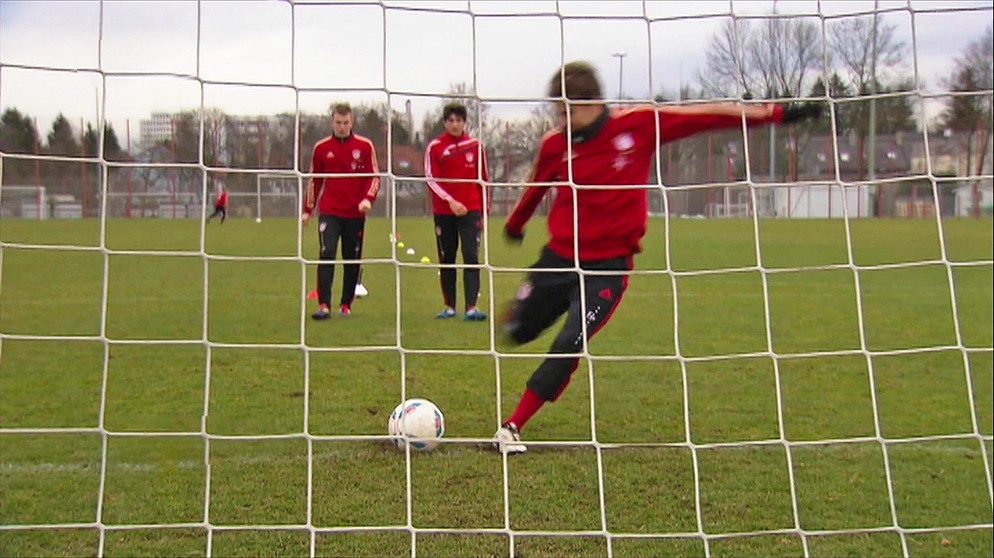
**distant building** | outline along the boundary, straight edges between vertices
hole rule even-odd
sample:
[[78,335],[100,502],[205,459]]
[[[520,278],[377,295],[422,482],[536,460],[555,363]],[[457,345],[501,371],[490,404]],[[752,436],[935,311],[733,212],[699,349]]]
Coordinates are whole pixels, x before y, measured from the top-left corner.
[[170,140],[172,136],[172,124],[176,115],[168,113],[152,113],[150,119],[143,119],[139,121],[140,142],[143,149],[147,149],[158,143]]

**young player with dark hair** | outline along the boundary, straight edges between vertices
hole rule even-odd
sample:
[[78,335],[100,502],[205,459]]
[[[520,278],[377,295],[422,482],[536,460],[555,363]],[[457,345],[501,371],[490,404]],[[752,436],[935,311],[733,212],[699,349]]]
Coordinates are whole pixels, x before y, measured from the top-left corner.
[[[301,222],[306,225],[315,209],[319,210],[318,228],[321,260],[334,260],[341,239],[343,260],[359,260],[362,256],[363,238],[366,215],[377,197],[380,184],[375,148],[370,140],[353,133],[353,113],[349,104],[338,104],[333,107],[331,119],[333,134],[317,142],[313,150],[310,173],[346,175],[332,177],[312,176],[308,183],[302,211]],[[310,316],[316,320],[330,319],[331,289],[334,277],[334,265],[330,263],[318,263],[318,291],[319,309]],[[360,271],[360,263],[344,264],[343,284],[338,315],[350,316]]]
[[[457,251],[461,245],[463,263],[468,266],[479,265],[479,252],[483,223],[483,214],[486,209],[486,196],[483,183],[489,180],[485,150],[480,141],[466,133],[467,111],[463,104],[452,102],[443,107],[444,133],[431,141],[426,148],[424,166],[427,183],[431,193],[438,259],[442,265],[455,265]],[[480,268],[466,267],[463,271],[465,306],[464,321],[483,321],[488,316],[476,307],[480,288]],[[457,270],[452,267],[443,267],[439,273],[444,306],[436,318],[451,318],[456,316],[456,292]]]
[[[529,185],[507,219],[504,229],[506,238],[519,243],[524,237],[524,227],[547,192],[556,190],[547,219],[549,239],[502,322],[501,331],[514,345],[531,342],[566,313],[565,323],[549,349],[549,355],[532,374],[513,413],[501,425],[495,435],[495,448],[504,453],[522,453],[528,448],[520,442],[520,431],[546,402],[555,401],[567,386],[580,360],[574,355],[584,351],[586,342],[606,324],[618,306],[627,287],[628,277],[647,226],[647,188],[632,187],[648,183],[650,168],[657,146],[706,130],[735,128],[780,122],[787,123],[820,116],[821,106],[815,103],[789,107],[773,104],[712,103],[687,106],[642,107],[610,109],[603,100],[600,83],[594,68],[585,62],[570,62],[555,73],[548,85],[548,97],[565,99],[556,103],[561,127],[544,135],[528,183],[572,183],[577,187]],[[597,273],[588,275],[573,270],[577,267]],[[591,190],[582,186],[601,186]]]
[[214,211],[208,218],[208,222],[215,217],[220,217],[220,223],[222,223],[226,220],[228,201],[228,190],[223,186],[221,186],[214,205]]

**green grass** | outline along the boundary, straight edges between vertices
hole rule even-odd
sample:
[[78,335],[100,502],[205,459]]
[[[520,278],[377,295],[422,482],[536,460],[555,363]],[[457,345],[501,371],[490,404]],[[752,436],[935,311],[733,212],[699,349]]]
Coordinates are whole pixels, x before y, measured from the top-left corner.
[[[355,303],[353,317],[317,323],[309,320],[317,232],[288,219],[234,219],[202,229],[198,221],[140,220],[31,222],[5,220],[0,227],[0,556],[263,556],[412,556],[471,556],[901,556],[990,556],[992,552],[991,464],[994,456],[992,221],[978,220],[857,220],[759,221],[758,238],[753,221],[653,220],[623,304],[591,345],[568,391],[527,425],[525,440],[550,443],[505,461],[482,443],[509,412],[556,331],[511,351],[494,344],[493,322],[435,321],[440,305],[436,270],[416,263],[434,251],[430,219],[369,220],[363,278],[372,295]],[[404,455],[385,440],[387,416],[404,394],[430,398],[446,413],[445,443],[429,454]],[[495,315],[514,292],[545,238],[542,222],[534,221],[523,248],[505,246],[495,221],[485,253],[496,270],[484,273],[482,305]],[[418,253],[392,258],[391,231]]]

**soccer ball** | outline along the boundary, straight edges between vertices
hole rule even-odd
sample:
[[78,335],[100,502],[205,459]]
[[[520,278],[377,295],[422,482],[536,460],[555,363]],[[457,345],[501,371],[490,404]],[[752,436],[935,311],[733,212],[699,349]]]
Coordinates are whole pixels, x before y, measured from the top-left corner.
[[437,406],[428,400],[415,398],[405,401],[396,407],[390,416],[388,423],[388,431],[396,448],[403,452],[409,443],[413,450],[423,451],[430,451],[436,447],[444,432],[444,416]]

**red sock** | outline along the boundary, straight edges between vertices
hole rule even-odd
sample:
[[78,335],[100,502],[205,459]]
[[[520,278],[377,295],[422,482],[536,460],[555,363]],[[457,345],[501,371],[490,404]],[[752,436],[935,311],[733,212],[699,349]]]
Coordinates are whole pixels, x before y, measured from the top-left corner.
[[526,388],[520,399],[518,404],[514,412],[506,422],[513,423],[520,431],[524,426],[538,411],[546,402],[531,390]]

